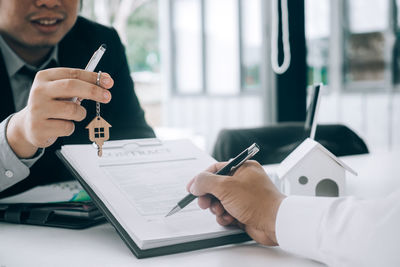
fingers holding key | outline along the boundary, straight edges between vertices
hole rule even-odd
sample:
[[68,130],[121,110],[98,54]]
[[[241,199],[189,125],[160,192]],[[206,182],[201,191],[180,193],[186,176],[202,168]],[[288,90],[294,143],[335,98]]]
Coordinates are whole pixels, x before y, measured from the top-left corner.
[[[44,98],[48,97],[53,99],[62,100],[70,99],[76,97],[80,99],[88,99],[104,103],[108,103],[111,99],[111,95],[108,90],[114,85],[114,81],[108,73],[101,73],[100,77],[97,73],[78,69],[68,68],[55,68],[53,69],[49,69],[38,72],[32,86],[31,93],[32,97]],[[97,86],[97,80],[99,80],[99,84]]]
[[111,99],[111,94],[108,90],[94,84],[85,81],[79,80],[68,79],[59,80],[50,82],[48,89],[48,96],[54,99],[70,99],[74,97],[78,97],[80,99],[84,99],[91,100],[103,103],[108,103]]
[[[40,71],[36,75],[31,88],[27,106],[11,118],[6,133],[11,147],[16,154],[22,158],[28,158],[33,156],[39,147],[46,147],[52,144],[60,136],[71,135],[75,127],[71,127],[61,132],[53,131],[54,124],[47,120],[60,120],[63,125],[62,119],[70,125],[74,121],[82,121],[86,116],[86,110],[79,105],[80,101],[73,103],[69,100],[76,98],[80,100],[86,99],[96,101],[102,103],[108,103],[111,99],[111,94],[109,90],[114,85],[114,81],[108,73],[103,73],[98,77],[98,73],[72,68],[54,68]],[[49,143],[49,136],[43,135],[42,132],[54,132]],[[25,125],[30,125],[29,131]],[[98,86],[95,84],[99,78]]]
[[[36,79],[48,81],[69,80],[79,80],[87,82],[87,83],[96,84],[97,78],[98,73],[79,69],[71,68],[52,68],[54,69],[49,69],[38,72],[36,76]],[[113,86],[114,82],[110,75],[105,72],[101,72],[100,86],[106,89],[110,89]]]

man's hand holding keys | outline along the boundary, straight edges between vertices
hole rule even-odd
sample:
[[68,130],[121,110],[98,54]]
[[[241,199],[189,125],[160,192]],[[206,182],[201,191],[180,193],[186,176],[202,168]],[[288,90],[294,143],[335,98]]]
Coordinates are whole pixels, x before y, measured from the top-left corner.
[[71,135],[75,131],[74,121],[82,121],[86,116],[86,109],[80,105],[79,101],[75,103],[70,100],[74,97],[79,97],[77,99],[97,101],[101,103],[108,103],[111,99],[111,93],[107,90],[113,87],[114,82],[108,73],[102,73],[101,77],[100,86],[96,86],[97,73],[79,69],[67,68],[54,68],[41,71],[37,73],[32,85],[27,105],[24,109],[13,115],[8,124],[6,135],[9,144],[17,156],[21,158],[28,158],[33,156],[39,148],[44,148],[50,146],[56,141],[58,137]]

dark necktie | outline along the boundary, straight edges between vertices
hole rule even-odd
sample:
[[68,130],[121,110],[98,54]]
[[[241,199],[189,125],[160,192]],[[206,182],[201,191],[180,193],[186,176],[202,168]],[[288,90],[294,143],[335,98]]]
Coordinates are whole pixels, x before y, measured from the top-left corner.
[[28,80],[32,82],[35,76],[37,71],[33,70],[30,68],[28,68],[25,64],[18,72],[18,74],[24,76],[24,77],[30,79]]
[[[18,72],[18,74],[22,75],[28,78],[29,78],[29,80],[33,82],[34,78],[36,74],[39,70],[40,69],[32,70],[34,69],[27,67],[25,64]],[[58,65],[53,58],[44,68],[41,69],[48,69],[53,68],[58,66]]]
[[[29,95],[30,90],[38,69],[34,69],[30,68],[25,65],[17,72],[18,76],[18,84],[17,88],[14,89],[14,94],[16,111],[20,110],[26,106]],[[57,66],[55,60],[51,60],[46,66],[44,69],[52,68]]]

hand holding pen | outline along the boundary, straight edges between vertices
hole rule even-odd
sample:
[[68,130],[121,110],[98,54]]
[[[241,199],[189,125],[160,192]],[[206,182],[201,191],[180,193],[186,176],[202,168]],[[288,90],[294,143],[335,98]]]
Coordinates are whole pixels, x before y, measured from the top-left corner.
[[223,226],[235,226],[240,228],[247,232],[249,236],[259,243],[270,246],[278,244],[275,233],[275,228],[276,220],[279,208],[285,196],[279,192],[266,173],[263,167],[256,161],[249,160],[245,163],[231,176],[224,176],[213,174],[227,163],[217,163],[211,166],[208,170],[201,173],[191,180],[187,186],[192,194],[198,196],[198,204],[201,209],[209,209],[215,216],[217,223]]
[[[216,172],[217,175],[231,175],[245,162],[254,156],[259,150],[259,149],[258,145],[254,143],[253,145],[246,149],[238,155],[227,164]],[[198,197],[190,193],[188,195],[178,202],[176,206],[172,208],[172,209],[166,216],[170,216],[174,214],[182,209],[192,202],[193,200],[197,198]]]

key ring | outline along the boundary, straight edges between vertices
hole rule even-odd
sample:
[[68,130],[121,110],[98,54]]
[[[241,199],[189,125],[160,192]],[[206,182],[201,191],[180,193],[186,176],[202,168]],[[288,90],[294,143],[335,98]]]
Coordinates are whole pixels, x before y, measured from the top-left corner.
[[101,73],[103,72],[99,71],[97,74],[96,85],[100,86]]
[[[96,101],[96,115],[99,119],[100,115],[100,103]],[[99,86],[100,86],[101,73],[103,72],[99,71],[97,74],[96,85]]]

